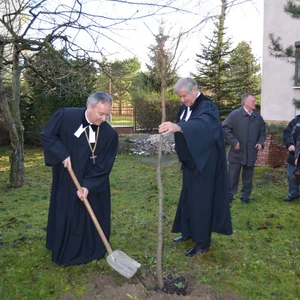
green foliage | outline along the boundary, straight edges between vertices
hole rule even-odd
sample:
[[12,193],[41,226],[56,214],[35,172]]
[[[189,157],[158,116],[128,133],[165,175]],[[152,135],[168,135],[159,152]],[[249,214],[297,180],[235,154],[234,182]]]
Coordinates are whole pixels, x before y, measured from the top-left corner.
[[[269,36],[270,42],[271,40],[271,44],[269,47],[270,54],[275,57],[279,58],[283,58],[288,59],[286,60],[293,63],[295,62],[296,52],[297,52],[294,46],[290,45],[286,47],[282,45],[281,41],[281,37],[275,37],[274,33],[270,33]],[[284,6],[284,11],[288,14],[293,18],[296,19],[300,19],[300,5],[295,3],[296,2],[292,0],[288,0]]]
[[230,83],[232,86],[232,80],[228,77],[226,75],[230,67],[228,59],[232,51],[231,47],[232,43],[230,39],[226,39],[225,32],[226,31],[224,25],[226,14],[226,4],[222,3],[222,11],[218,18],[218,21],[214,23],[215,27],[211,36],[206,38],[207,42],[205,45],[202,45],[202,54],[196,54],[197,60],[197,74],[192,74],[195,78],[199,87],[204,93],[208,94],[218,107],[222,119],[224,119],[226,116],[232,109],[225,106],[232,100],[229,96],[230,91],[228,87]]
[[300,19],[300,5],[296,4],[295,1],[289,0],[288,0],[284,6],[284,11],[289,14],[290,14],[291,17],[296,19]]
[[285,48],[282,44],[281,42],[281,38],[279,37],[274,37],[276,36],[272,33],[270,33],[269,36],[270,42],[271,40],[271,46],[270,44],[269,49],[270,55],[274,56],[276,58],[283,58],[287,60],[289,62],[294,63],[295,54],[295,50],[294,46],[290,45]]
[[[145,95],[140,94],[135,101],[136,121],[138,127],[144,130],[151,131],[157,128],[160,123],[161,125],[162,117],[162,110],[161,97],[157,94],[154,93]],[[166,120],[168,121],[175,122],[177,113],[179,108],[181,104],[178,98],[174,101],[175,96],[170,96],[171,100],[166,100]]]
[[162,23],[159,28],[159,33],[155,36],[155,40],[156,44],[149,47],[150,52],[149,57],[152,65],[146,64],[148,71],[143,75],[147,77],[147,81],[152,88],[151,90],[159,93],[162,90],[162,85],[166,85],[163,88],[167,88],[174,85],[178,77],[177,73],[176,64],[174,64],[174,55],[171,50],[167,48],[167,44],[170,40],[170,36],[166,35],[164,31],[166,26]]
[[255,95],[259,104],[260,102],[261,84],[260,65],[258,61],[252,53],[252,49],[250,44],[242,40],[237,46],[230,55],[229,62],[230,65],[229,70],[226,75],[232,80],[229,87],[230,91],[230,97],[233,108],[234,109],[241,105],[240,104],[241,95],[245,93],[250,93]]
[[[296,71],[294,77],[294,82],[295,86],[300,86],[300,79],[298,75],[300,66],[300,57],[299,44],[296,48],[294,45],[284,46],[281,42],[281,37],[276,37],[273,33],[269,33],[269,38],[271,43],[269,47],[269,51],[270,55],[276,58],[284,58],[287,62],[291,63],[296,64]],[[284,6],[284,11],[288,14],[295,19],[300,19],[300,5],[295,3],[296,2],[292,0],[288,0]],[[296,109],[299,109],[300,105],[300,99],[293,99],[293,103]]]
[[300,100],[295,98],[293,99],[293,103],[296,109],[300,109]]
[[54,112],[60,108],[65,107],[85,107],[87,97],[94,91],[96,76],[96,70],[91,61],[80,59],[74,60],[66,56],[62,49],[59,56],[55,53],[51,51],[45,51],[31,61],[35,68],[26,70],[24,77],[26,84],[22,97],[21,108],[21,115],[26,131],[30,131],[32,134],[33,141],[39,141],[39,132]]
[[241,95],[245,93],[250,93],[260,96],[260,88],[261,78],[259,74],[260,66],[257,60],[252,53],[250,45],[244,41],[238,44],[236,48],[232,50],[232,44],[231,40],[226,38],[226,29],[224,25],[226,14],[227,5],[223,3],[222,10],[211,36],[206,38],[207,42],[205,45],[202,45],[202,53],[197,55],[197,73],[192,75],[194,76],[200,89],[212,99],[218,107],[222,120],[233,110],[240,107]]
[[[191,241],[174,245],[173,241],[174,235],[171,230],[181,187],[180,165],[175,156],[171,156],[168,163],[162,165],[162,177],[164,189],[163,228],[163,264],[164,272],[185,276],[192,281],[192,285],[207,284],[213,287],[221,295],[235,293],[242,299],[253,299],[257,300],[274,299],[299,300],[300,290],[300,244],[299,229],[300,199],[290,202],[283,202],[283,197],[287,195],[286,168],[256,167],[252,194],[254,198],[249,205],[243,205],[237,196],[232,204],[231,211],[234,233],[230,236],[213,234],[211,248],[208,253],[187,259],[184,254],[192,245]],[[41,149],[25,149],[26,178],[24,187],[17,189],[8,189],[5,185],[9,167],[9,147],[0,149],[0,190],[1,194],[0,209],[0,264],[1,274],[0,289],[1,299],[5,300],[58,299],[67,292],[79,297],[87,292],[92,279],[100,274],[108,276],[121,284],[128,281],[111,268],[105,259],[97,260],[84,265],[64,267],[53,264],[50,258],[50,252],[45,249],[45,240],[51,178],[51,168],[45,167]],[[149,272],[155,272],[157,236],[157,208],[156,157],[145,158],[140,156],[118,155],[111,176],[112,204],[111,244],[113,249],[120,249],[142,264],[139,276],[146,277]]]
[[120,107],[123,102],[127,104],[132,102],[131,93],[135,88],[134,83],[136,77],[141,67],[141,64],[135,56],[134,58],[125,59],[121,61],[116,59],[114,62],[108,62],[105,58],[100,64],[100,76],[98,77],[96,86],[98,90],[104,91],[108,93],[112,96],[114,103],[118,103]]
[[282,122],[278,123],[266,123],[267,130],[267,134],[271,135],[273,140],[278,146],[282,146],[283,144],[282,135],[284,130],[287,125],[287,123],[285,122]]

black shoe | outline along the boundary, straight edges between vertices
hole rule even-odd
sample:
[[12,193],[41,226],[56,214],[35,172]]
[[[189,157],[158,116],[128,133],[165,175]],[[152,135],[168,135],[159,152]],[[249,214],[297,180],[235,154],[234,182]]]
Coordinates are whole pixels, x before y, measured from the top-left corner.
[[287,201],[292,201],[296,199],[300,198],[300,196],[294,197],[288,196],[286,197],[282,200]]
[[177,243],[186,241],[192,238],[190,236],[185,238],[181,236],[178,237],[173,239],[173,241]]
[[207,252],[209,251],[208,247],[207,249],[203,249],[198,246],[195,246],[195,247],[186,252],[185,256],[192,257],[198,254],[202,254]]

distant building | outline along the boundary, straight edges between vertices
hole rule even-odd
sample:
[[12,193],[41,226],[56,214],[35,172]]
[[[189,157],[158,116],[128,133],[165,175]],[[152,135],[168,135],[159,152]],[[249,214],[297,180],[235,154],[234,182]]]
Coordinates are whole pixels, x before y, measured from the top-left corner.
[[[271,43],[268,34],[273,33],[275,37],[279,36],[283,45],[286,46],[293,45],[300,48],[300,20],[294,19],[284,11],[284,5],[288,0],[264,0],[264,23],[263,46],[262,73],[262,77],[261,114],[266,121],[290,121],[295,115],[300,114],[300,111],[295,109],[293,102],[293,98],[300,99],[300,62],[297,64],[292,64],[283,59],[271,57],[268,48]],[[299,81],[295,83],[295,75],[298,77]]]

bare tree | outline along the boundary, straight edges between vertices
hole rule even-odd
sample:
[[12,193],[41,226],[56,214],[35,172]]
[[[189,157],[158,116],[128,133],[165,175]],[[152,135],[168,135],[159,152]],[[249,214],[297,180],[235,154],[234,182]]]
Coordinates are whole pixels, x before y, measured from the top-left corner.
[[[10,187],[21,187],[24,182],[24,129],[21,121],[20,110],[20,104],[22,72],[28,68],[36,70],[33,58],[46,49],[60,55],[59,49],[63,48],[65,53],[70,57],[86,59],[103,55],[105,41],[112,41],[118,45],[118,33],[124,25],[131,21],[148,18],[157,14],[161,15],[177,11],[188,12],[181,1],[176,0],[170,1],[163,1],[141,2],[121,0],[101,1],[75,0],[64,1],[64,4],[58,0],[1,0],[0,5],[1,18],[0,47],[0,107],[1,111],[0,122],[5,125],[10,135],[12,151],[10,158]],[[92,4],[97,6],[106,5],[110,5],[112,18],[109,14],[93,12],[84,9]],[[123,15],[114,16],[115,3],[122,8]]]
[[[167,42],[170,38],[170,36],[164,34],[164,29],[163,24],[160,25],[159,32],[155,37],[156,44],[150,48],[152,53],[152,58],[153,66],[148,66],[155,74],[156,80],[160,85],[161,99],[162,115],[161,122],[166,122],[166,107],[165,103],[167,90],[176,79],[178,77],[177,72],[177,61],[175,59],[182,35],[173,40],[175,44],[171,52],[167,47]],[[162,261],[163,239],[163,235],[162,230],[163,226],[162,222],[163,210],[163,187],[161,175],[162,146],[163,144],[163,136],[160,134],[158,149],[158,159],[156,175],[157,176],[158,194],[158,238],[156,262],[157,275],[158,285],[161,290],[164,285],[163,278]]]

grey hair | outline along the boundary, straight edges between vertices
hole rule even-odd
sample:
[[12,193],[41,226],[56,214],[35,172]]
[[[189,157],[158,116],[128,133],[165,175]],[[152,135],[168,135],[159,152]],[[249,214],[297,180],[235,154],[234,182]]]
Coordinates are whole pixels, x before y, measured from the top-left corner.
[[93,107],[99,103],[100,102],[104,103],[108,103],[108,104],[112,105],[112,100],[110,96],[107,93],[103,92],[96,92],[92,94],[88,97],[86,104],[86,106],[91,105]]
[[198,86],[196,82],[193,78],[189,77],[184,77],[182,78],[181,78],[177,81],[173,90],[174,94],[178,94],[177,93],[180,89],[184,88],[187,93],[190,93],[195,87],[198,88]]
[[246,93],[242,95],[241,98],[241,104],[243,105],[246,101],[249,96],[251,96],[256,97],[254,95],[249,93]]

